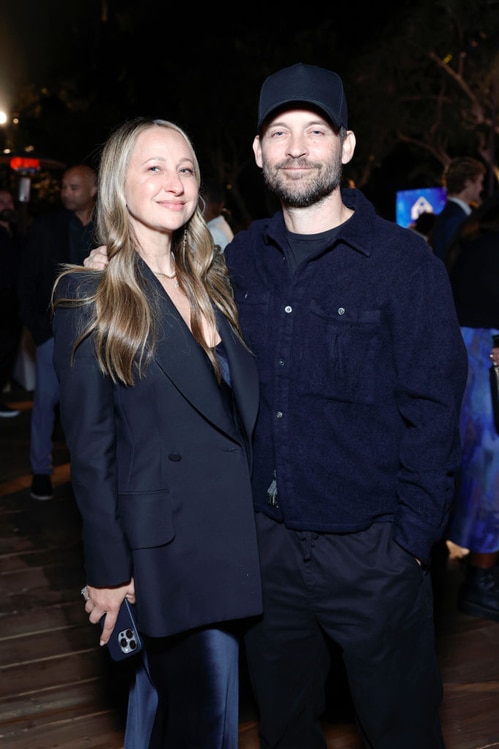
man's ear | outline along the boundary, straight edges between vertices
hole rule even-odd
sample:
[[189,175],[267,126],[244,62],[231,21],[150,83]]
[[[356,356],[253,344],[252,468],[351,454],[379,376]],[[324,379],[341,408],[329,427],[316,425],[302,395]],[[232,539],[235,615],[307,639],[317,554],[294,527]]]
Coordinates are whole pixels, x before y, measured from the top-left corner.
[[355,149],[356,143],[356,139],[352,130],[348,130],[342,145],[342,164],[348,164],[353,157]]
[[258,135],[254,137],[253,145],[253,149],[256,163],[259,168],[263,167],[262,166],[261,145],[260,136]]

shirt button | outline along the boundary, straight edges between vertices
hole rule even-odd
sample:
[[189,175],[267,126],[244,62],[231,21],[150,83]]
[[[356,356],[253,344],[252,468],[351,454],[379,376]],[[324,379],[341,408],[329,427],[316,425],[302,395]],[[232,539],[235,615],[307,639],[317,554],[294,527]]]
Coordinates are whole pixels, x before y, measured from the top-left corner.
[[285,364],[285,360],[281,358],[281,360],[280,358],[278,363],[282,368]]
[[341,307],[339,308],[338,309],[338,314],[340,315],[344,315],[345,313],[345,308]]
[[283,417],[283,413],[280,411],[279,410],[276,414],[276,418],[278,419],[282,419]]
[[287,305],[284,309],[287,314],[288,312],[288,314],[292,312],[292,307],[288,305]]
[[180,459],[182,459],[180,454],[175,452],[171,452],[170,454],[169,452],[168,458],[170,461],[177,462],[182,460]]

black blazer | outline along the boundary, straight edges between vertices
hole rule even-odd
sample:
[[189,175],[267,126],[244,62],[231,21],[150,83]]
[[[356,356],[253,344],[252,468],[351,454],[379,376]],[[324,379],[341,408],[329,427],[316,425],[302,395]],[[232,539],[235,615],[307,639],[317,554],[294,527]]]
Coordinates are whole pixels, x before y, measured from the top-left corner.
[[[99,588],[124,584],[133,576],[136,583],[138,627],[150,636],[165,636],[207,624],[258,615],[262,609],[259,563],[250,482],[251,438],[258,407],[258,378],[252,355],[240,344],[224,317],[218,314],[218,324],[230,365],[234,399],[241,422],[238,428],[206,357],[155,276],[145,267],[144,276],[153,294],[159,295],[161,311],[156,352],[145,376],[132,387],[115,384],[98,370],[91,339],[77,348],[73,367],[70,362],[71,350],[84,311],[59,307],[54,318],[55,351],[54,362],[61,386],[61,418],[70,453],[72,486],[83,520],[83,538],[87,582]],[[79,276],[73,274],[61,281],[57,296],[74,296]]]

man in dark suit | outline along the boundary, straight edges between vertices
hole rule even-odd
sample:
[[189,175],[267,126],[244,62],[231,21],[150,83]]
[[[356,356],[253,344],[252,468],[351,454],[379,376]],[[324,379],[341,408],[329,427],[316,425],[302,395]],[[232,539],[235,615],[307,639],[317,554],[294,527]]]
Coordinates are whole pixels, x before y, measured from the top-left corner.
[[447,190],[447,198],[445,206],[436,219],[429,237],[429,243],[433,250],[434,254],[443,259],[448,248],[457,230],[463,221],[471,214],[472,210],[480,204],[484,177],[486,170],[484,165],[478,160],[467,157],[453,159],[444,170],[443,183]]
[[50,308],[52,288],[61,263],[80,263],[94,245],[94,225],[93,218],[97,189],[97,179],[95,171],[89,166],[82,164],[68,168],[63,175],[61,189],[62,210],[42,216],[35,220],[29,234],[19,282],[19,291],[22,320],[32,335],[36,348],[35,386],[31,426],[30,460],[33,476],[30,495],[35,499],[45,500],[53,498],[51,475],[53,471],[52,458],[52,437],[59,398],[59,386],[53,364],[53,337]]

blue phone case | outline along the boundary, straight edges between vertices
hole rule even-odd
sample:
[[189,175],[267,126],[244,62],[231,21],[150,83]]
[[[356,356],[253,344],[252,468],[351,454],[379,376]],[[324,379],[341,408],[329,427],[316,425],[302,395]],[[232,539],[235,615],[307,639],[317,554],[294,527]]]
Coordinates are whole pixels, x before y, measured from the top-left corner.
[[[141,652],[143,645],[135,621],[133,611],[133,607],[125,597],[120,608],[115,626],[107,645],[111,658],[115,661],[120,661]],[[101,626],[103,626],[104,616],[101,620]]]

